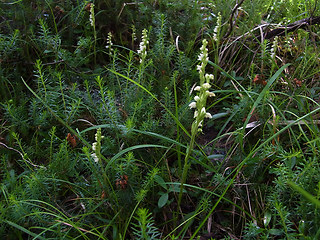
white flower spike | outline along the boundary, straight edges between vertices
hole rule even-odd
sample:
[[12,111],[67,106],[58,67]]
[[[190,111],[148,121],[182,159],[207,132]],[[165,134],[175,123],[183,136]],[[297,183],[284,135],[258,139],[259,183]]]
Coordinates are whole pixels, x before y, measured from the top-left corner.
[[200,92],[194,97],[194,101],[189,104],[190,109],[195,108],[194,117],[195,119],[192,125],[192,135],[202,131],[202,127],[204,118],[212,118],[212,115],[206,111],[206,105],[207,97],[212,97],[216,95],[208,90],[211,88],[210,82],[214,79],[214,74],[206,74],[205,71],[206,66],[209,60],[208,55],[208,51],[207,46],[208,42],[204,38],[202,47],[201,45],[199,56],[198,54],[198,60],[201,62],[196,67],[200,77],[200,85],[195,87],[194,90]]

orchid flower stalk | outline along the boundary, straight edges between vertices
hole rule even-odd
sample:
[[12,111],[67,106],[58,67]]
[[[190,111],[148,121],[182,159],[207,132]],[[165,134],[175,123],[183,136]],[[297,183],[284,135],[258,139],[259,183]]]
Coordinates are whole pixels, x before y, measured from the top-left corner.
[[94,9],[95,5],[92,3],[91,2],[90,9],[90,14],[89,18],[90,24],[93,28],[94,40],[94,46],[93,44],[94,51],[93,49],[94,53],[94,62],[96,65],[96,49],[97,35],[95,25],[95,14]]
[[95,162],[99,162],[101,159],[101,146],[102,138],[103,140],[104,136],[102,136],[101,132],[101,128],[98,128],[96,133],[95,135],[95,139],[97,141],[93,143],[92,146],[93,153],[91,155]]
[[202,124],[205,118],[212,118],[211,114],[206,111],[206,106],[207,98],[215,96],[216,95],[208,90],[211,88],[210,81],[214,79],[214,76],[211,74],[206,74],[205,69],[208,62],[208,50],[206,47],[208,43],[204,38],[202,47],[200,49],[200,53],[197,60],[200,60],[200,64],[196,66],[199,73],[200,79],[200,85],[195,87],[194,91],[200,92],[194,97],[194,101],[189,104],[190,109],[195,109],[194,116],[195,119],[192,125],[191,131],[191,135],[196,135],[197,133],[202,131]]
[[109,54],[110,56],[113,50],[112,45],[113,47],[112,37],[112,33],[110,32],[108,32],[107,39],[107,45],[104,47],[109,50]]
[[149,43],[148,37],[147,34],[148,32],[145,28],[142,32],[142,41],[140,43],[139,50],[137,51],[140,56],[140,62],[141,64],[144,63],[145,60],[147,55],[147,46]]
[[186,180],[188,170],[190,166],[189,159],[193,150],[194,145],[196,136],[199,132],[202,132],[202,128],[203,124],[205,118],[212,118],[212,115],[206,110],[206,106],[207,98],[215,96],[216,95],[208,90],[211,88],[210,82],[215,78],[212,74],[206,74],[205,71],[206,66],[209,60],[208,55],[208,51],[207,46],[208,42],[205,38],[202,43],[202,47],[200,49],[200,53],[198,57],[200,64],[196,66],[199,73],[200,84],[194,88],[194,91],[198,92],[193,101],[189,105],[190,109],[195,109],[194,114],[195,119],[192,124],[191,129],[191,139],[185,157],[181,183],[178,201],[178,207],[180,207],[182,197],[183,189],[183,185]]

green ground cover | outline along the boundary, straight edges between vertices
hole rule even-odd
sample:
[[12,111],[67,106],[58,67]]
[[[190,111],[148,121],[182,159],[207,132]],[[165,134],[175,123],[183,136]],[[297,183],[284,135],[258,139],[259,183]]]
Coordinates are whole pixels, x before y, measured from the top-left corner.
[[[320,239],[320,163],[318,154],[320,148],[319,111],[320,53],[319,4],[318,0],[255,0],[203,0],[157,0],[135,1],[113,0],[34,0],[1,0],[0,6],[0,239],[255,239]],[[275,29],[285,29],[281,34],[276,34]]]

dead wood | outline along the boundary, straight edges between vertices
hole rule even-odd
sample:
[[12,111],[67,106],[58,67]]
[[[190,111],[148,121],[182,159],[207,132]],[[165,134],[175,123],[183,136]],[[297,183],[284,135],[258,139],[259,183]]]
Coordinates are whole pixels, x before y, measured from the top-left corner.
[[311,17],[296,21],[296,22],[289,24],[288,25],[279,27],[266,33],[265,34],[264,39],[270,39],[276,36],[283,36],[290,32],[292,32],[298,29],[302,29],[306,30],[309,26],[313,25],[318,24],[320,23],[320,16],[316,16],[318,17]]

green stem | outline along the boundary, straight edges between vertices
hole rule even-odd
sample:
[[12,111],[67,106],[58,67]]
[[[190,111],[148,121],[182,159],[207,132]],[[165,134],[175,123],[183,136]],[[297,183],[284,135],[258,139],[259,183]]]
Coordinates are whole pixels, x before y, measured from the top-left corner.
[[178,198],[178,208],[179,210],[182,198],[183,190],[185,181],[186,181],[188,170],[190,166],[189,159],[191,155],[194,145],[196,134],[197,133],[196,131],[192,131],[192,133],[189,148],[188,146],[187,151],[184,162],[183,170],[181,182],[179,195]]
[[94,65],[96,65],[96,61],[97,57],[96,48],[97,36],[95,26],[93,26],[94,32],[94,47],[93,45],[94,50],[93,48],[94,54]]
[[[177,93],[176,80],[176,76],[177,78],[178,73],[176,70],[173,75],[173,84],[174,90],[175,108],[175,113],[176,119],[179,119],[178,99]],[[181,159],[180,146],[178,145],[176,146],[177,150],[178,168],[178,174],[180,175],[182,172],[182,163]],[[177,124],[176,128],[177,134],[177,139],[176,139],[179,143],[180,133],[180,128],[178,124]]]

